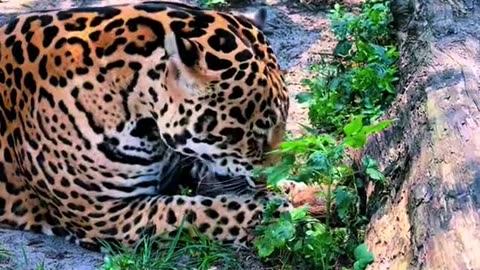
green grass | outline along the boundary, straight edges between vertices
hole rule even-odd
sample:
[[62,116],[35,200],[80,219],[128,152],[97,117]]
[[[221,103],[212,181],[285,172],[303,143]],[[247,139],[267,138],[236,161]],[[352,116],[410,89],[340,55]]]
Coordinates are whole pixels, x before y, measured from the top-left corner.
[[35,270],[43,270],[47,269],[45,267],[45,262],[43,261],[35,267]]
[[10,254],[1,244],[0,247],[0,263],[5,261],[9,259],[10,255]]
[[[12,266],[8,265],[15,261],[15,259],[13,258],[11,253],[0,244],[0,268],[1,269],[5,269],[1,267],[8,267],[6,269],[11,269],[13,270]],[[17,264],[20,264],[25,266],[29,266],[30,264],[27,254],[24,247],[22,247],[22,258],[21,262],[17,262]],[[34,269],[37,270],[45,270],[45,264],[43,260],[42,262],[35,266]]]
[[195,238],[184,232],[181,227],[173,239],[166,237],[151,238],[147,237],[143,239],[132,249],[122,247],[105,245],[107,254],[105,258],[104,265],[99,269],[104,270],[146,270],[179,269],[196,269],[201,270],[212,269],[212,267],[221,265],[223,269],[237,269],[239,268],[235,251],[231,248],[214,241],[208,239],[198,233]]

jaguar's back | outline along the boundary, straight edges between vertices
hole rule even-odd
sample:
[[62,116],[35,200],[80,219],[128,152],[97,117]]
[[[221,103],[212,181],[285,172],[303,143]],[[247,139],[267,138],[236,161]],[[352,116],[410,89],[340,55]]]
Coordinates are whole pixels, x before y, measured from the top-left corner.
[[[266,162],[264,152],[274,148],[282,138],[288,109],[288,95],[274,54],[258,26],[263,25],[265,15],[263,9],[254,20],[221,12],[207,11],[177,3],[159,2],[146,2],[141,4],[82,8],[31,13],[18,16],[0,29],[0,157],[0,224],[16,228],[58,234],[85,243],[95,243],[99,239],[112,239],[128,244],[134,243],[146,228],[157,233],[172,231],[185,217],[188,224],[198,226],[200,231],[217,239],[242,243],[247,239],[246,229],[255,225],[262,212],[261,199],[233,194],[253,189],[252,168]],[[212,193],[224,193],[220,197],[210,198],[199,196],[167,196],[182,180],[175,177],[182,170],[191,170],[190,184],[198,184],[201,179]]]

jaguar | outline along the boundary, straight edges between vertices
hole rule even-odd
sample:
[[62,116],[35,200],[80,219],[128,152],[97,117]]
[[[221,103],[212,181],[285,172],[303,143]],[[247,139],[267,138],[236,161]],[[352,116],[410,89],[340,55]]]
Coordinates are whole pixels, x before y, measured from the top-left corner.
[[[141,3],[36,11],[17,15],[0,28],[0,223],[2,227],[59,236],[92,250],[102,241],[115,241],[128,246],[133,245],[146,234],[157,235],[175,232],[181,226],[195,228],[209,238],[230,244],[247,245],[252,240],[252,231],[259,223],[265,211],[265,203],[277,196],[265,191],[264,179],[254,177],[254,168],[274,163],[279,158],[267,154],[277,148],[284,135],[289,105],[289,98],[283,74],[273,49],[263,33],[267,15],[265,8],[259,8],[253,16],[222,11],[213,11],[177,2],[150,1]],[[277,211],[290,211],[293,205],[284,200]],[[178,190],[182,185],[194,188],[193,194],[183,194]]]

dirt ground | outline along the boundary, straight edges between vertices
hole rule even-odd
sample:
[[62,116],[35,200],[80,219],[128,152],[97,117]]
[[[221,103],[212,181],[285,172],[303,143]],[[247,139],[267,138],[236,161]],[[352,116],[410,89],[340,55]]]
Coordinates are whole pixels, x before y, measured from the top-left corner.
[[[329,28],[329,23],[326,16],[327,7],[323,10],[311,11],[297,4],[267,0],[267,2],[252,4],[247,7],[232,9],[238,12],[253,12],[258,6],[266,4],[268,12],[268,22],[265,32],[279,59],[282,68],[288,71],[286,76],[292,100],[288,128],[292,133],[297,134],[302,130],[297,123],[306,123],[306,118],[305,110],[293,99],[297,93],[303,90],[300,80],[307,76],[307,68],[316,61],[320,59],[322,54],[330,53],[334,44],[333,36]],[[12,256],[6,261],[0,261],[0,269],[15,269],[22,270],[33,269],[43,263],[44,269],[53,270],[73,269],[80,270],[91,270],[96,269],[102,264],[103,258],[100,254],[87,251],[58,238],[24,232],[4,230],[0,230],[0,242]],[[87,6],[130,2],[140,2],[136,0],[40,0],[34,1],[30,0],[0,0],[0,25],[6,22],[14,14],[36,9],[49,9],[82,6]]]

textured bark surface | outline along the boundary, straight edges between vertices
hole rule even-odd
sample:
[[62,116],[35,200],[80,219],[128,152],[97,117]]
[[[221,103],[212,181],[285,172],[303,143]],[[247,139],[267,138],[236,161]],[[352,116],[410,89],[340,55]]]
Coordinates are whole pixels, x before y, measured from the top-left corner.
[[367,244],[377,259],[369,269],[480,269],[480,83],[480,0],[418,0],[414,1],[400,0],[393,5],[399,32],[401,57],[401,73],[400,94],[385,118],[397,119],[395,126],[370,141],[365,153],[379,160],[390,182],[386,193],[371,187],[368,204],[372,219],[367,232]]

